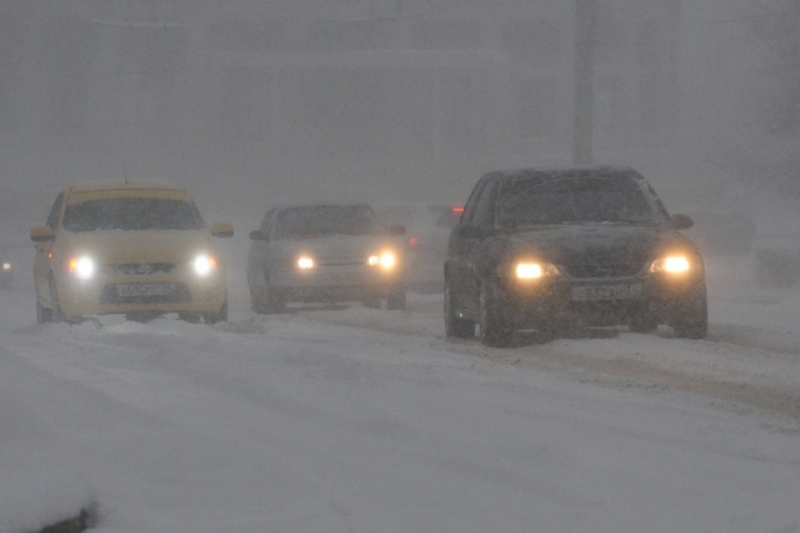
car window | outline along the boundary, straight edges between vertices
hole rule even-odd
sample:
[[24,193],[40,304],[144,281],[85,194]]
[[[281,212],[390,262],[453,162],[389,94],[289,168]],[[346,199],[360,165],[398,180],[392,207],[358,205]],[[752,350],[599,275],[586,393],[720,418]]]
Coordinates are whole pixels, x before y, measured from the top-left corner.
[[496,193],[499,186],[495,180],[490,180],[483,189],[475,205],[475,210],[471,222],[474,225],[482,227],[489,227],[495,225],[495,217]]
[[575,174],[560,176],[537,176],[513,181],[504,187],[500,197],[499,214],[500,225],[523,225],[577,223],[655,223],[658,217],[643,191],[633,178],[625,176],[599,176]]
[[488,180],[481,180],[476,185],[467,200],[463,215],[460,220],[460,224],[467,225],[472,225],[476,210],[476,206],[479,198]]
[[64,197],[64,193],[62,191],[58,196],[53,205],[48,215],[46,225],[51,229],[55,231],[57,228],[58,223],[58,219],[63,201]]
[[361,206],[306,206],[287,209],[280,213],[276,222],[276,239],[301,239],[316,238],[333,235],[363,235],[379,233],[379,226],[373,212]]
[[270,209],[264,217],[258,230],[265,236],[269,236],[271,233],[273,224],[275,209]]
[[136,197],[138,198],[116,198],[87,201],[68,205],[64,215],[63,227],[69,231],[80,232],[103,230],[191,230],[203,228],[202,220],[194,205],[186,201],[171,199]]

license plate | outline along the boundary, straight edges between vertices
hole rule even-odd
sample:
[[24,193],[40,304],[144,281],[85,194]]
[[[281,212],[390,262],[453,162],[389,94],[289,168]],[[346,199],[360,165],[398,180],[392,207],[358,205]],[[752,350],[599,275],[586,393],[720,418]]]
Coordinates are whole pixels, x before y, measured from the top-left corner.
[[117,294],[123,297],[146,296],[166,296],[174,294],[175,290],[175,283],[152,283],[150,284],[121,284],[116,286]]
[[571,299],[578,301],[613,300],[632,299],[641,297],[642,293],[642,284],[634,284],[632,285],[609,285],[589,286],[573,287],[571,290]]

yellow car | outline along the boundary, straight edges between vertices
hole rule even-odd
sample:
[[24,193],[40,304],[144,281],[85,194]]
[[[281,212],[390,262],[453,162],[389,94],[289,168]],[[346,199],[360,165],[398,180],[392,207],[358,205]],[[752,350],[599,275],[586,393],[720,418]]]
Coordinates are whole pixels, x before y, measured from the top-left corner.
[[180,186],[155,183],[126,183],[70,185],[59,194],[52,207],[45,225],[32,228],[30,237],[37,244],[34,270],[37,322],[65,321],[76,324],[88,315],[122,314],[133,320],[144,320],[167,313],[177,313],[181,319],[211,323],[228,320],[226,269],[213,237],[228,237],[234,235],[231,223],[217,222],[208,227],[188,192]]

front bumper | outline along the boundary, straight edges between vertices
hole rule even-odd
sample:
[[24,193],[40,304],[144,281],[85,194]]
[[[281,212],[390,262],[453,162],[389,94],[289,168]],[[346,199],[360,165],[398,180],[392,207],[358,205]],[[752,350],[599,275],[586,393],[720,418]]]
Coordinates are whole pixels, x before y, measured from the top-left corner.
[[401,270],[384,271],[378,268],[359,265],[320,267],[308,271],[288,270],[279,270],[270,274],[270,287],[280,292],[287,301],[315,302],[336,301],[354,301],[372,298],[384,298],[406,290],[406,279],[405,272]]
[[653,275],[640,275],[631,277],[587,280],[561,278],[536,284],[506,283],[502,288],[500,298],[506,302],[501,311],[504,319],[516,329],[539,329],[544,326],[555,329],[566,329],[578,327],[608,327],[629,325],[638,320],[648,320],[658,323],[669,323],[675,320],[680,310],[685,309],[685,302],[695,298],[699,290],[704,290],[704,279],[699,276],[677,279]]
[[87,281],[80,281],[67,276],[57,281],[58,303],[62,314],[69,319],[89,315],[123,314],[140,312],[145,313],[168,313],[177,312],[214,314],[221,310],[226,300],[226,284],[224,272],[219,272],[206,278],[189,275],[168,274],[145,276],[106,275]]

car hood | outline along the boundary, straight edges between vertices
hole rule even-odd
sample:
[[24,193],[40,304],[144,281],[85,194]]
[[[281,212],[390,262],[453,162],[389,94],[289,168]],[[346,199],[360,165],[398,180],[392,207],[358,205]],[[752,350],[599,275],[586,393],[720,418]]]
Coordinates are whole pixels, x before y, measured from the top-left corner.
[[643,263],[671,250],[680,250],[696,253],[696,248],[690,240],[675,230],[660,227],[621,225],[588,224],[582,225],[548,226],[531,230],[514,233],[510,236],[509,241],[514,253],[527,252],[540,256],[556,264],[572,264],[590,261],[624,263]]
[[87,254],[104,264],[115,264],[155,262],[177,263],[190,261],[197,253],[208,253],[218,255],[218,249],[208,230],[164,230],[142,231],[116,231],[67,232],[63,234],[62,248],[66,253]]

